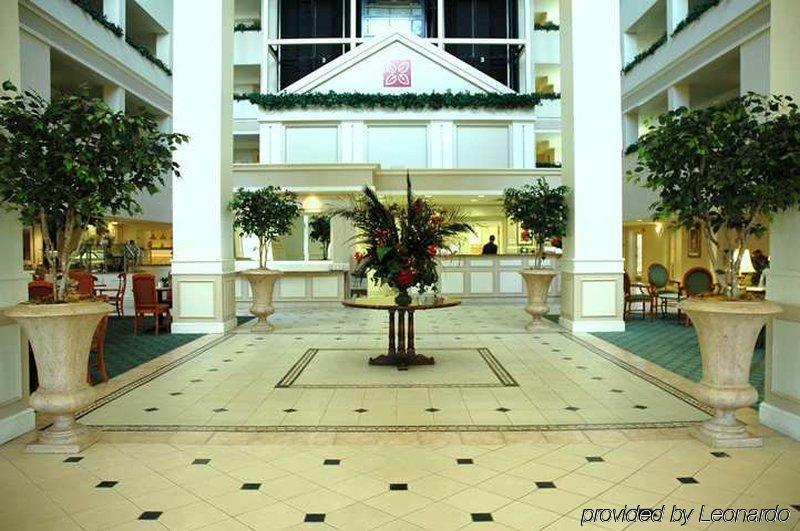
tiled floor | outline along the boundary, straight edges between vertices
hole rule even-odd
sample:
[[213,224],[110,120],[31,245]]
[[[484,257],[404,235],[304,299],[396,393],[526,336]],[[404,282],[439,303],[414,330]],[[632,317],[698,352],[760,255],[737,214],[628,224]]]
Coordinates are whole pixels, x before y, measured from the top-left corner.
[[[553,326],[535,334],[524,334],[524,311],[502,306],[464,306],[445,311],[423,312],[418,316],[417,351],[436,357],[437,365],[412,367],[407,371],[366,364],[367,358],[385,352],[387,337],[373,332],[385,325],[379,312],[340,309],[283,311],[275,335],[233,334],[188,356],[156,377],[145,376],[81,418],[84,423],[116,429],[123,427],[171,429],[281,430],[420,429],[543,429],[683,426],[709,417],[687,394],[658,378],[646,376],[637,368]],[[494,323],[503,323],[502,332],[485,333],[484,328],[501,328]],[[305,331],[315,321],[315,334]],[[518,324],[512,334],[509,323]]]
[[[739,525],[747,529],[800,529],[800,444],[759,426],[754,409],[741,410],[740,417],[765,439],[764,448],[715,451],[691,438],[685,425],[706,416],[688,402],[694,383],[590,335],[576,337],[551,330],[532,335],[520,332],[526,320],[519,307],[467,307],[418,320],[419,349],[443,353],[433,371],[369,371],[363,357],[383,348],[382,315],[329,309],[278,313],[278,333],[261,337],[241,332],[226,338],[205,337],[97,387],[106,404],[83,417],[84,422],[135,424],[132,431],[104,431],[101,441],[78,456],[26,454],[23,448],[33,433],[0,447],[0,529],[196,529],[217,530],[298,528],[356,530],[541,529],[560,530],[682,527],[677,523],[650,524],[608,521],[609,510],[638,506],[664,508],[664,519],[693,509],[684,529],[726,529],[731,525],[700,520],[698,511],[732,508],[778,508],[787,521]],[[519,410],[538,414],[536,425],[515,424]],[[306,363],[295,378],[284,378],[304,355]],[[480,348],[491,353],[497,365],[480,354]],[[496,370],[505,369],[516,386]],[[581,517],[598,519],[581,526]]]

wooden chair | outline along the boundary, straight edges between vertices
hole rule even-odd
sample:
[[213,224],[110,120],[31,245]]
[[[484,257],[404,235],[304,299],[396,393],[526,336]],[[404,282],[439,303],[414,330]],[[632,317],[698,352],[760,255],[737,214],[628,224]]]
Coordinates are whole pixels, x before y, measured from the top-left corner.
[[31,301],[41,301],[51,299],[53,298],[53,291],[54,287],[53,283],[45,280],[35,280],[28,283],[28,299]]
[[95,353],[95,363],[93,364],[90,356],[89,366],[87,372],[87,380],[90,384],[94,383],[91,376],[91,367],[97,367],[103,382],[107,382],[108,380],[104,359],[104,346],[108,322],[108,316],[104,315],[100,321],[96,329],[92,340],[91,351]]
[[634,292],[629,275],[626,271],[623,275],[624,285],[624,306],[623,319],[628,320],[632,314],[634,304],[641,303],[642,309],[642,318],[645,319],[647,312],[647,304],[649,303],[650,307],[649,311],[651,318],[654,316],[654,297],[650,290],[641,285],[637,286],[640,291]]
[[166,304],[158,303],[156,289],[155,275],[149,273],[135,273],[132,277],[132,284],[135,310],[134,323],[134,334],[138,335],[139,316],[143,317],[148,314],[152,314],[155,321],[155,334],[158,335],[160,323],[160,316],[165,315],[168,319],[170,316],[170,307]]
[[97,289],[97,292],[103,294],[107,298],[108,302],[114,304],[116,312],[119,317],[124,317],[124,298],[126,290],[127,274],[124,272],[118,274],[118,286],[115,288],[111,287],[107,288],[101,288]]
[[[683,294],[687,297],[692,297],[704,294],[714,294],[717,290],[717,285],[711,272],[707,268],[701,267],[695,267],[685,271],[682,282],[682,288]],[[689,318],[684,316],[683,322],[687,325],[690,324]]]
[[[677,307],[677,305],[682,298],[680,282],[670,279],[668,269],[662,264],[654,262],[648,266],[647,278],[650,290],[662,312],[662,316],[667,315],[668,306],[671,304]],[[680,316],[680,309],[677,314]]]
[[71,271],[69,274],[69,278],[77,283],[76,292],[81,295],[88,296],[94,296],[95,292],[95,288],[94,287],[96,279],[92,274],[86,271]]

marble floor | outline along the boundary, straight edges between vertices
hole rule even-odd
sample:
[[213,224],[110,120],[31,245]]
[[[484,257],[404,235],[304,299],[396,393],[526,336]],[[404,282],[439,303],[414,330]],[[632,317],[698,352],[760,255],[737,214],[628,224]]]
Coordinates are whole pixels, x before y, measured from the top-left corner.
[[[438,358],[434,367],[414,367],[406,372],[366,365],[366,357],[385,349],[382,314],[330,308],[283,310],[276,316],[277,332],[263,336],[250,334],[245,325],[229,336],[205,336],[97,387],[100,400],[82,413],[82,422],[102,427],[100,441],[79,455],[36,455],[24,453],[32,432],[0,447],[0,530],[181,529],[231,530],[300,528],[354,530],[546,529],[550,530],[670,528],[699,529],[800,529],[800,443],[760,426],[754,409],[738,412],[751,431],[764,437],[763,448],[714,450],[691,438],[691,427],[708,415],[691,397],[694,383],[590,335],[571,335],[551,325],[536,333],[524,333],[525,316],[519,307],[467,306],[417,317],[418,349]],[[772,509],[783,520],[735,525],[709,520],[713,509]],[[639,506],[664,510],[661,522],[612,521],[612,511]]]

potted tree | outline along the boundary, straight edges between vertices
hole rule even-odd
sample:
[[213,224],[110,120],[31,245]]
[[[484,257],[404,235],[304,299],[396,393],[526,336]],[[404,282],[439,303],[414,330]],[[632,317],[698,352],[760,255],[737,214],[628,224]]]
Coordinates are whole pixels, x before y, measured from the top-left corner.
[[309,222],[309,237],[311,240],[319,242],[322,246],[322,259],[327,261],[331,239],[331,218],[327,215],[313,215]]
[[800,198],[800,115],[791,97],[747,94],[722,104],[703,109],[678,109],[660,116],[638,143],[639,162],[628,178],[660,193],[652,208],[656,218],[669,221],[680,228],[700,228],[720,289],[715,295],[685,300],[679,306],[691,319],[697,332],[703,361],[703,377],[698,387],[697,398],[715,408],[716,415],[696,432],[700,438],[716,446],[752,446],[761,444],[760,439],[749,436],[744,425],[735,419],[735,409],[755,404],[758,395],[749,382],[749,370],[757,336],[767,321],[782,310],[772,302],[755,300],[741,292],[738,280],[740,262],[751,237],[763,233],[775,213],[797,208]]
[[8,209],[16,212],[24,225],[40,225],[43,239],[46,275],[54,284],[53,296],[45,304],[23,303],[6,310],[6,315],[18,322],[33,347],[40,386],[30,397],[32,408],[53,415],[53,426],[39,433],[38,441],[28,447],[31,452],[78,452],[95,441],[97,435],[75,422],[75,412],[94,401],[94,391],[86,382],[87,363],[93,333],[100,320],[111,309],[107,303],[95,299],[81,300],[71,290],[69,271],[86,236],[88,226],[111,214],[135,215],[141,211],[137,198],[141,192],[156,193],[170,172],[179,173],[171,155],[177,144],[186,140],[186,136],[161,132],[155,119],[148,114],[130,115],[112,111],[103,101],[91,97],[87,88],[72,94],[60,94],[47,101],[32,91],[18,92],[10,82],[4,82],[0,99],[0,181],[0,199]]
[[531,330],[541,326],[541,318],[549,312],[548,297],[549,289],[556,272],[551,268],[544,267],[546,241],[560,241],[566,232],[568,209],[566,198],[569,188],[565,186],[551,187],[542,177],[536,183],[518,188],[509,188],[504,191],[504,209],[507,215],[513,222],[518,223],[534,243],[534,268],[523,269],[520,273],[526,283],[527,303],[525,310],[533,318],[526,328]]
[[273,331],[273,326],[268,322],[268,318],[275,310],[272,303],[274,284],[283,273],[267,268],[267,255],[270,242],[281,236],[288,234],[291,230],[293,221],[299,214],[300,206],[295,193],[273,186],[269,186],[255,190],[237,189],[234,193],[228,207],[234,216],[233,225],[239,230],[241,235],[251,235],[257,237],[259,245],[259,268],[244,271],[240,274],[246,278],[250,285],[252,293],[251,313],[258,319],[252,327],[250,331],[259,333]]

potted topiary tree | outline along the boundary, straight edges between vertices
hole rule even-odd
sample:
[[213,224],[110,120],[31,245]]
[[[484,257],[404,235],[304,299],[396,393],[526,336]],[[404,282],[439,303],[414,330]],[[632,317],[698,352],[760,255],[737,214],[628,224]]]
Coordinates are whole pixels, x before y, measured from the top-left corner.
[[639,162],[628,178],[660,193],[652,208],[656,218],[669,221],[678,227],[700,229],[721,290],[716,295],[684,300],[679,306],[691,319],[698,334],[704,371],[697,393],[699,399],[715,408],[715,417],[702,425],[697,433],[700,438],[716,446],[752,446],[761,444],[760,439],[749,436],[744,425],[735,419],[735,409],[756,403],[758,393],[749,383],[749,370],[757,336],[767,321],[782,310],[772,302],[753,300],[741,292],[738,280],[740,262],[751,236],[763,233],[775,213],[796,209],[800,202],[800,113],[790,97],[748,94],[722,104],[703,109],[677,109],[661,116],[638,141]]
[[240,274],[248,280],[252,293],[251,313],[257,317],[257,322],[252,326],[251,331],[261,333],[273,330],[273,326],[268,322],[268,318],[275,310],[272,303],[274,284],[283,273],[267,268],[267,253],[270,242],[281,236],[288,234],[291,230],[293,221],[299,214],[300,206],[295,193],[273,186],[268,186],[257,190],[237,189],[234,193],[228,207],[234,216],[234,227],[239,229],[241,235],[251,235],[257,237],[259,244],[259,268],[244,271]]
[[309,224],[309,238],[320,243],[322,247],[323,260],[328,260],[328,255],[331,238],[331,218],[327,215],[316,215],[311,217]]
[[518,188],[509,188],[504,191],[504,209],[507,216],[529,234],[535,246],[535,254],[534,269],[523,269],[520,273],[525,281],[527,293],[527,304],[525,310],[533,318],[526,328],[532,330],[541,326],[541,318],[549,312],[548,297],[549,289],[556,272],[551,268],[544,268],[545,252],[545,242],[552,239],[560,241],[566,232],[568,209],[566,198],[569,188],[565,186],[551,187],[542,177],[536,183]]
[[36,361],[40,386],[29,398],[34,410],[54,415],[52,427],[39,433],[38,441],[28,447],[31,452],[78,452],[95,441],[96,434],[75,422],[75,412],[93,401],[95,392],[86,382],[87,363],[93,333],[102,316],[109,312],[110,306],[99,300],[81,300],[71,292],[69,272],[85,237],[87,227],[110,214],[134,215],[142,211],[136,199],[142,191],[156,193],[170,172],[179,173],[171,155],[176,145],[186,140],[186,136],[161,132],[155,119],[148,114],[130,115],[112,111],[103,101],[91,97],[87,88],[73,94],[60,94],[47,101],[32,91],[18,92],[10,82],[4,82],[0,100],[0,199],[8,209],[17,212],[23,224],[41,226],[47,276],[54,284],[53,297],[44,304],[22,303],[6,311],[7,316],[19,322],[32,347]]

